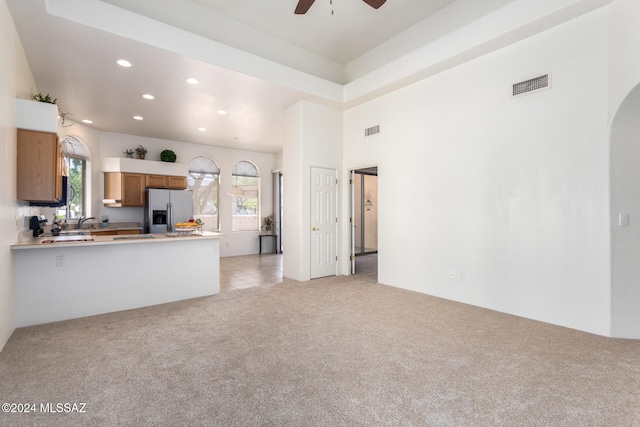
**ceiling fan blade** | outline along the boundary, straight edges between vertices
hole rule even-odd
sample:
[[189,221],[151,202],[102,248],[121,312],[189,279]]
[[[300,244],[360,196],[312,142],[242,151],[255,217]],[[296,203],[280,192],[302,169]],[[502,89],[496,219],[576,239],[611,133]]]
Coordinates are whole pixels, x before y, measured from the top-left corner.
[[299,0],[299,1],[294,12],[296,14],[305,14],[313,4],[315,0]]
[[387,0],[362,0],[366,3],[372,7],[376,9],[377,9],[383,5],[386,1]]

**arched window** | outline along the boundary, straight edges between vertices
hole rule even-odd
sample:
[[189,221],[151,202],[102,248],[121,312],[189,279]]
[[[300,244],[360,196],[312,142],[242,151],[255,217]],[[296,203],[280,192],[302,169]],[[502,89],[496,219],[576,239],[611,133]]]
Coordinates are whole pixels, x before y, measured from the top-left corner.
[[194,219],[201,219],[204,224],[203,230],[210,231],[219,231],[219,168],[215,161],[208,157],[204,156],[197,156],[192,159],[189,164],[189,173],[187,179],[188,189],[193,190],[194,210]]
[[68,173],[67,188],[69,202],[67,206],[57,211],[58,216],[63,216],[68,219],[78,218],[87,214],[87,208],[86,204],[88,187],[87,182],[88,173],[87,170],[87,164],[90,157],[90,152],[88,147],[83,140],[75,136],[67,135],[62,141],[61,145],[65,158],[65,162]]
[[232,173],[232,189],[237,191],[229,191],[232,198],[232,231],[255,231],[260,229],[259,214],[259,196],[260,180],[257,168],[251,163],[247,161],[240,161],[235,166]]

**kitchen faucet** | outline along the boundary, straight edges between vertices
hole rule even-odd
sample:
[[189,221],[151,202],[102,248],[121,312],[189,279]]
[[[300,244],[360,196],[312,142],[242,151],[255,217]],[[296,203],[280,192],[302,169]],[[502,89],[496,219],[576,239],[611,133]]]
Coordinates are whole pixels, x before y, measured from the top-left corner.
[[96,218],[94,217],[85,218],[82,216],[80,216],[78,220],[78,224],[77,228],[80,229],[82,229],[83,223],[89,220],[94,219]]

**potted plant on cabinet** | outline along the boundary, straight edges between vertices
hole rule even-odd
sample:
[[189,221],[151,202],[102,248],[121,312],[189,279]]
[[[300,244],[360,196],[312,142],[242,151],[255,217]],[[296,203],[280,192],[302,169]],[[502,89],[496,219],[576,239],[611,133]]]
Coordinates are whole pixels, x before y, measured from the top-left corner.
[[166,149],[168,150],[163,150],[160,155],[160,157],[161,161],[166,162],[175,162],[177,158],[176,153],[171,150]]
[[144,160],[147,153],[147,149],[144,146],[140,145],[135,149],[136,156],[138,160],[139,159]]

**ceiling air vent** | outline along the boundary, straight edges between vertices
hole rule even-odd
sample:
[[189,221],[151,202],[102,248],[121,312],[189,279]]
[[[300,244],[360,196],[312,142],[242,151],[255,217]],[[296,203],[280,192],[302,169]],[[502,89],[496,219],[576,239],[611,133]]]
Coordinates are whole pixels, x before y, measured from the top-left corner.
[[364,133],[365,137],[371,136],[376,134],[380,133],[380,126],[378,125],[371,127],[365,129]]
[[513,84],[512,93],[513,96],[516,96],[542,89],[550,87],[550,78],[549,73],[541,76],[517,83]]

